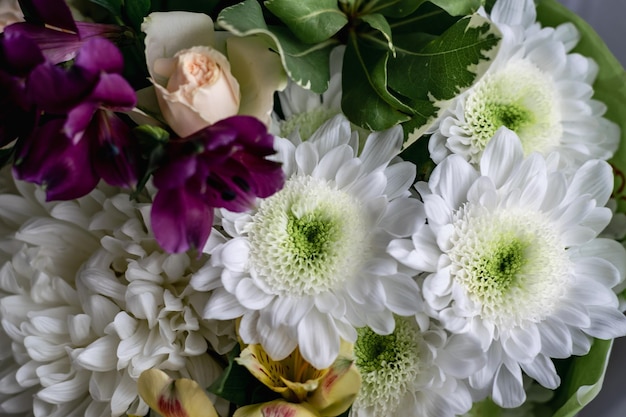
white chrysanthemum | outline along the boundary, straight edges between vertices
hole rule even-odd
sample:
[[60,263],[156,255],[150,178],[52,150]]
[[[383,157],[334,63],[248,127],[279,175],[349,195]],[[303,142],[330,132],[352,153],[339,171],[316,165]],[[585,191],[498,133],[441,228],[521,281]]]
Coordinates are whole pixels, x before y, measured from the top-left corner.
[[489,399],[474,403],[471,410],[461,417],[483,417],[487,416],[510,417],[526,417],[549,416],[552,411],[547,403],[554,397],[554,391],[541,386],[528,377],[524,377],[524,384],[527,396],[525,402],[518,407],[512,408],[502,408],[498,406]]
[[281,137],[290,137],[295,134],[304,140],[308,139],[322,124],[341,112],[341,75],[342,61],[345,47],[341,46],[332,49],[330,56],[330,80],[327,90],[321,94],[317,94],[300,86],[290,79],[286,88],[282,91],[276,92],[282,113],[281,118],[277,113],[272,113],[272,122],[271,133]]
[[521,140],[525,155],[538,151],[545,155],[556,150],[562,154],[562,165],[578,167],[588,159],[610,159],[619,144],[619,127],[603,117],[607,106],[592,98],[594,82],[598,68],[593,60],[570,52],[578,41],[579,35],[573,24],[569,23],[553,28],[542,28],[536,21],[536,12],[533,0],[497,0],[490,16],[502,31],[503,39],[499,54],[486,74],[470,89],[456,98],[431,131],[429,147],[432,158],[437,164],[452,152],[477,165],[486,145],[500,127],[505,126],[517,133]]
[[413,216],[423,217],[421,202],[409,197],[409,188],[415,176],[415,166],[407,162],[389,163],[399,151],[403,139],[400,127],[370,135],[360,156],[358,141],[344,116],[336,116],[324,125],[306,142],[296,145],[285,139],[277,138],[276,145],[287,179],[284,188],[269,198],[259,201],[256,209],[246,213],[223,213],[222,226],[231,239],[224,245],[211,252],[211,262],[221,273],[221,283],[208,276],[204,287],[223,286],[214,291],[205,311],[205,318],[230,319],[242,316],[239,332],[246,344],[260,343],[275,361],[284,358],[298,345],[304,358],[319,370],[328,367],[338,354],[340,338],[353,342],[356,337],[355,327],[369,326],[378,334],[390,333],[394,327],[393,313],[412,316],[420,307],[420,292],[412,278],[398,271],[396,263],[384,250],[393,237],[411,230]]
[[[138,397],[136,381],[142,371],[153,367],[170,371],[173,376],[193,378],[205,387],[219,375],[220,368],[207,352],[210,344],[223,352],[234,344],[234,326],[204,321],[199,317],[208,295],[194,290],[188,285],[206,261],[206,257],[196,259],[185,254],[170,255],[161,250],[149,231],[149,205],[132,203],[128,194],[117,194],[115,190],[97,189],[83,198],[67,202],[44,203],[43,192],[20,182],[14,191],[0,194],[0,221],[14,227],[6,243],[10,245],[11,259],[4,263],[0,272],[0,288],[4,293],[0,301],[1,324],[11,340],[14,359],[17,365],[9,369],[0,383],[0,394],[27,393],[12,401],[14,409],[40,416],[119,416],[128,413],[144,415],[149,409]],[[5,401],[0,410],[9,408]]]
[[452,155],[438,165],[428,183],[418,183],[417,188],[423,198],[428,221],[411,239],[393,241],[388,249],[397,259],[416,270],[430,272],[421,289],[430,312],[454,333],[470,333],[480,337],[488,357],[488,366],[468,378],[473,389],[490,391],[495,402],[505,407],[514,407],[525,401],[521,370],[551,390],[560,384],[551,358],[561,358],[588,353],[591,336],[607,340],[626,334],[626,319],[618,308],[618,301],[613,289],[624,280],[626,272],[626,251],[617,241],[597,237],[610,220],[611,212],[605,205],[612,191],[613,181],[611,168],[606,162],[597,160],[587,162],[570,177],[556,170],[555,153],[546,160],[537,152],[525,159],[519,138],[510,130],[502,128],[487,146],[478,170],[458,155]]
[[354,417],[397,416],[450,417],[467,412],[472,406],[471,395],[463,380],[485,365],[485,357],[477,341],[470,336],[460,335],[449,336],[444,330],[433,325],[429,329],[422,331],[413,317],[397,318],[395,331],[389,335],[378,335],[368,328],[362,328],[357,331],[359,335],[355,344],[355,363],[361,375],[362,383],[360,391],[351,409],[350,415]]

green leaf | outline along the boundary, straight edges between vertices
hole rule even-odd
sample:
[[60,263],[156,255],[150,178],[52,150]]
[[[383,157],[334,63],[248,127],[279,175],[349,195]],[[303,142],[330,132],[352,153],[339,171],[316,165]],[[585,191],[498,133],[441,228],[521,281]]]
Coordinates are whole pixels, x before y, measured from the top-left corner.
[[377,4],[374,10],[388,17],[400,18],[409,16],[425,3],[429,2],[446,11],[451,16],[463,16],[470,15],[476,12],[482,4],[482,0],[387,0],[383,0],[381,5]]
[[389,50],[395,53],[395,51],[392,40],[392,33],[390,25],[382,14],[369,14],[362,17],[361,20],[366,23],[372,28],[381,33],[387,42]]
[[443,9],[452,16],[460,16],[469,15],[475,13],[479,8],[482,4],[482,0],[428,0],[432,3],[438,6]]
[[124,9],[132,27],[140,33],[140,27],[143,20],[145,16],[149,13],[151,5],[151,0],[126,0],[124,5]]
[[565,367],[560,373],[562,383],[560,387],[556,390],[554,398],[549,404],[554,411],[553,417],[573,417],[588,404],[600,391],[608,363],[609,356],[613,341],[595,339],[590,351],[587,355],[580,357],[572,357],[565,362]]
[[342,71],[342,110],[351,122],[357,125],[370,130],[383,130],[410,119],[412,109],[401,102],[387,90],[387,63],[389,55],[388,51],[373,47],[355,34],[352,34],[346,47]]
[[606,104],[608,108],[605,117],[618,124],[621,129],[621,143],[611,162],[615,173],[615,183],[614,197],[618,201],[618,212],[626,212],[626,105],[626,73],[621,64],[611,52],[602,39],[588,23],[555,0],[539,0],[537,4],[538,21],[547,26],[555,26],[568,21],[572,22],[581,33],[581,39],[574,50],[582,55],[593,58],[599,66],[599,71],[594,86],[594,98]]
[[239,406],[266,402],[280,397],[277,393],[273,392],[252,375],[244,366],[238,364],[234,359],[240,355],[240,348],[237,344],[234,349],[229,353],[228,357],[229,363],[223,373],[207,390],[230,402]]
[[149,125],[142,125],[134,128],[133,133],[137,140],[141,160],[140,173],[136,188],[130,197],[137,199],[143,190],[150,177],[160,165],[165,155],[165,145],[169,142],[170,135],[167,131],[158,127]]
[[[90,2],[98,5],[109,11],[112,15],[116,17],[120,16],[121,12],[122,4],[122,0],[89,0]],[[132,1],[134,0],[129,0]]]
[[280,19],[295,35],[299,40],[305,43],[310,44],[322,42],[328,39],[337,33],[348,23],[348,19],[339,8],[336,0],[300,0],[296,1],[288,0],[267,0],[264,3],[268,10]]
[[453,98],[473,84],[488,68],[498,50],[500,34],[496,27],[485,18],[478,15],[473,15],[460,20],[452,26],[442,35],[429,43],[419,51],[398,48],[397,57],[390,62],[389,68],[390,86],[405,96],[415,99],[423,99],[431,96],[437,100],[447,100]]
[[388,17],[399,18],[405,17],[411,14],[417,10],[426,0],[391,0],[382,3],[376,7],[377,12],[384,15]]
[[330,40],[314,45],[309,45],[299,41],[286,27],[268,27],[264,20],[261,7],[256,0],[246,0],[221,11],[217,20],[219,25],[225,29],[239,36],[257,35],[265,39],[270,47],[279,53],[283,65],[289,77],[298,84],[317,93],[322,93],[327,89],[330,77],[329,61],[330,51],[339,42]]
[[415,50],[408,44],[396,45],[397,57],[389,61],[389,87],[400,94],[413,100],[418,106],[415,110],[418,114],[408,125],[404,126],[408,138],[404,146],[408,146],[422,134],[429,124],[446,105],[448,100],[452,99],[472,85],[484,74],[495,57],[499,48],[500,33],[488,19],[475,14],[461,19],[454,24],[440,36],[431,41],[419,50]]

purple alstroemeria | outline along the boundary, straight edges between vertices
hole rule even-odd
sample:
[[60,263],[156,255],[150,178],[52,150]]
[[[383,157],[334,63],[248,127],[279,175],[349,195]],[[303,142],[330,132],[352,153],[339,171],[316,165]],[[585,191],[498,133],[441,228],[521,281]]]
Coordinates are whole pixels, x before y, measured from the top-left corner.
[[21,0],[30,12],[28,22],[20,22],[7,26],[4,30],[4,34],[20,34],[29,37],[38,44],[47,60],[53,64],[64,62],[73,59],[84,43],[93,38],[104,38],[116,42],[124,38],[127,31],[124,27],[116,25],[75,21],[65,0]]
[[171,141],[166,150],[167,159],[154,174],[154,185],[159,189],[152,205],[151,222],[156,239],[165,250],[171,253],[183,252],[191,248],[201,250],[208,239],[213,221],[213,208],[222,208],[239,212],[251,208],[258,197],[265,198],[279,190],[284,185],[284,174],[280,164],[265,158],[275,153],[272,135],[268,134],[266,126],[254,117],[246,116],[233,116],[205,128],[186,138]]
[[33,130],[31,135],[27,140],[20,143],[16,162],[13,169],[14,175],[19,179],[40,185],[46,190],[46,200],[68,200],[80,197],[88,193],[97,185],[99,178],[94,170],[89,157],[90,153],[90,145],[88,141],[82,141],[75,144],[63,133],[64,118],[48,120]]
[[32,70],[46,61],[37,45],[28,37],[18,34],[6,34],[0,37],[0,148],[16,139],[18,136],[25,135],[35,126],[38,114],[34,105],[25,92],[25,79]]
[[[48,122],[23,139],[19,146],[14,172],[18,178],[44,185],[47,191],[47,199],[71,199],[90,191],[95,185],[91,177],[101,178],[111,185],[131,187],[135,184],[137,175],[136,150],[130,129],[113,111],[129,111],[137,104],[134,90],[120,74],[123,69],[123,60],[120,52],[112,43],[104,39],[95,38],[87,41],[79,51],[73,65],[66,69],[45,61],[33,68],[25,79],[24,88],[25,95],[39,111],[49,116],[56,116],[52,129]],[[75,190],[69,190],[67,184],[61,184],[59,178],[63,178],[71,184],[65,172],[78,173],[77,168],[84,170],[85,180],[76,179],[79,183]],[[64,135],[71,145],[63,144],[61,153],[50,153],[44,164],[39,160],[45,156],[44,150],[62,142],[58,134]],[[74,170],[70,170],[67,166],[72,158],[83,158],[75,163]],[[61,130],[56,128],[61,122]],[[92,184],[91,189],[85,184]]]

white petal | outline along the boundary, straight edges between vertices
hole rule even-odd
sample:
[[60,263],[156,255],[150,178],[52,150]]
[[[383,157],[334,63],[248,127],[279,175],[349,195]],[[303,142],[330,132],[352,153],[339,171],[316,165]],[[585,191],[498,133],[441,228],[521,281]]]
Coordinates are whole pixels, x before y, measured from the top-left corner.
[[236,288],[235,295],[243,307],[252,310],[260,310],[264,308],[274,299],[274,295],[267,294],[255,284],[251,278],[243,278],[238,284]]
[[75,358],[76,364],[88,370],[96,372],[104,372],[114,370],[116,369],[117,362],[117,358],[114,353],[117,349],[117,340],[111,336],[106,336],[98,339],[89,345]]
[[274,360],[281,360],[288,356],[296,348],[298,341],[296,337],[294,337],[294,332],[292,328],[285,326],[271,326],[271,319],[270,314],[263,314],[266,312],[261,312],[256,328],[256,332],[259,340],[270,357]]
[[222,289],[216,289],[207,303],[203,313],[203,318],[208,319],[213,319],[222,320],[233,319],[241,316],[247,311],[233,295]]
[[530,363],[521,364],[522,369],[531,377],[545,387],[551,389],[556,389],[560,384],[560,380],[553,363],[546,355],[539,355]]
[[49,403],[56,404],[66,403],[79,398],[87,392],[89,373],[87,372],[77,372],[77,374],[71,379],[45,388],[37,392],[37,397]]
[[487,145],[480,161],[480,170],[482,175],[490,177],[494,182],[499,189],[510,176],[513,170],[517,168],[523,159],[524,155],[519,137],[512,131],[504,127],[501,127]]
[[339,335],[333,319],[327,314],[320,313],[313,308],[303,319],[298,326],[298,345],[304,358],[315,367],[319,369],[324,369],[329,367],[336,358],[339,352]]
[[392,158],[398,154],[403,141],[403,135],[401,126],[396,126],[381,132],[375,132],[369,135],[360,157],[367,171],[372,171],[382,166],[386,166]]
[[613,176],[611,167],[604,161],[596,160],[586,162],[576,173],[568,189],[564,204],[579,196],[587,195],[591,198],[595,199],[598,206],[604,206],[608,200],[613,189]]
[[311,172],[311,176],[315,178],[328,179],[334,179],[337,173],[342,166],[353,157],[353,149],[346,145],[331,150],[320,158],[319,162]]
[[407,316],[413,315],[422,310],[422,299],[420,290],[417,284],[409,276],[396,275],[385,277],[382,281],[385,293],[385,305],[393,312],[398,315]]
[[515,374],[511,373],[507,366],[501,365],[496,373],[494,383],[492,395],[494,402],[502,407],[509,408],[519,407],[526,399],[526,395],[523,386],[521,371],[517,367]]
[[593,306],[588,308],[589,316],[591,320],[591,323],[589,327],[583,329],[584,332],[596,338],[607,340],[618,337],[626,336],[626,317],[623,313],[616,309],[597,306]]

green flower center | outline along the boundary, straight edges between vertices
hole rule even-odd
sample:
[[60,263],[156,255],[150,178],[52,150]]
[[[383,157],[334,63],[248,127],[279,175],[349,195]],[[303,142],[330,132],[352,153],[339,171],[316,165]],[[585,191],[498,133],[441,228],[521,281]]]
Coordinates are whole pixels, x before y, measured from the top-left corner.
[[357,274],[369,251],[369,223],[364,210],[357,200],[346,192],[339,190],[322,180],[306,176],[296,176],[289,179],[281,191],[262,201],[247,230],[250,243],[250,257],[252,265],[257,274],[274,293],[300,296],[317,294],[337,288]]
[[529,243],[521,240],[514,236],[508,236],[504,235],[499,237],[499,241],[494,243],[493,253],[485,255],[477,261],[477,266],[475,274],[479,279],[474,282],[473,286],[476,290],[485,292],[496,291],[502,293],[506,292],[514,282],[516,277],[520,272],[527,261],[525,254]]
[[327,249],[337,240],[339,228],[330,218],[326,217],[323,210],[317,210],[311,213],[307,213],[300,219],[290,214],[287,225],[287,231],[295,258],[304,261],[317,262],[319,258],[324,257],[327,253]]
[[516,60],[497,72],[486,75],[469,94],[466,102],[464,115],[467,129],[470,136],[470,152],[473,162],[477,162],[486,145],[500,127],[504,126],[516,132],[520,138],[526,155],[535,151],[545,153],[560,143],[562,133],[561,116],[557,101],[557,95],[551,79],[532,63],[522,60]]
[[540,321],[554,310],[566,286],[570,263],[568,255],[559,238],[558,232],[551,223],[542,213],[513,208],[499,209],[494,212],[469,204],[457,211],[454,225],[456,232],[452,242],[453,246],[449,252],[454,278],[466,291],[469,298],[480,305],[482,317],[506,328],[518,325],[525,320],[536,322]]
[[356,359],[355,363],[362,377],[362,386],[357,399],[358,407],[374,407],[374,415],[392,415],[403,397],[415,382],[420,371],[421,361],[420,353],[423,341],[420,333],[415,324],[409,322],[410,318],[396,317],[396,326],[394,332],[389,335],[379,335],[375,333],[368,327],[357,329],[358,337],[354,347]]

